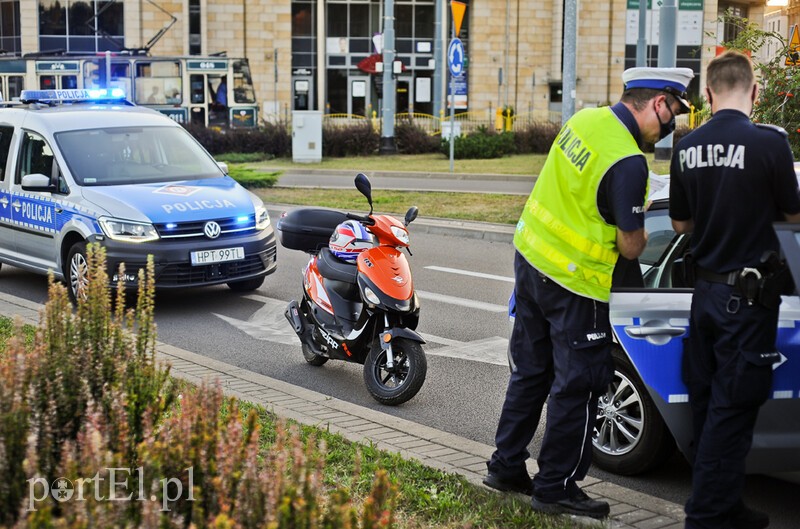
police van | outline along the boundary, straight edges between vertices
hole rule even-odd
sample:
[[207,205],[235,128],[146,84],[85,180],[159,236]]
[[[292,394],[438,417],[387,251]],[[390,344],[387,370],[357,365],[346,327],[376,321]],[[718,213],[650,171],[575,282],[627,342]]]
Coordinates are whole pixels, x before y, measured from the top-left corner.
[[[121,278],[126,287],[136,287],[139,269],[145,267],[148,255],[154,256],[156,288],[193,287],[226,283],[234,291],[256,290],[276,268],[276,242],[270,219],[263,202],[226,174],[227,166],[217,163],[187,131],[163,114],[128,103],[120,89],[23,91],[19,101],[0,104],[0,262],[43,274],[52,270],[56,278],[66,281],[72,298],[79,296],[86,281],[86,248],[89,243],[99,243],[106,248],[109,276],[115,282]],[[124,278],[118,277],[119,264],[125,262]]]

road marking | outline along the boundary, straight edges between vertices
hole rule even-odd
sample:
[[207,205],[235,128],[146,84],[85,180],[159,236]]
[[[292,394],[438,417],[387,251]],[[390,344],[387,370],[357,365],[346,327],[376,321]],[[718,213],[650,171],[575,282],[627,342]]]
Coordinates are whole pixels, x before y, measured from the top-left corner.
[[507,354],[508,340],[501,337],[492,337],[452,346],[425,350],[427,355],[440,356],[486,363],[497,365],[508,366],[508,358]]
[[455,305],[498,313],[503,313],[508,311],[508,307],[504,305],[500,305],[482,302],[468,299],[422,291],[417,290],[416,292],[419,297],[423,299]]
[[[255,339],[299,347],[299,339],[283,315],[288,302],[256,294],[251,294],[242,297],[264,304],[247,320],[241,320],[220,314],[213,314],[222,320],[239,329]],[[420,333],[426,341],[441,344],[445,347],[425,349],[426,354],[507,366],[507,354],[508,340],[498,336],[468,342],[464,342],[437,336],[426,333]]]
[[514,283],[514,278],[510,277],[502,276],[471,271],[437,266],[426,266],[425,269],[456,274],[476,277],[501,281],[505,282]]

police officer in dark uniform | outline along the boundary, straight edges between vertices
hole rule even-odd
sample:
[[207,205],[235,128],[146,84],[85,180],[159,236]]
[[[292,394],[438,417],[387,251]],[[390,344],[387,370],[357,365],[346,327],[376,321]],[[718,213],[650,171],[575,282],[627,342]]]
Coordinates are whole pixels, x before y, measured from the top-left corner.
[[[509,346],[513,368],[495,438],[497,448],[491,457],[484,483],[494,489],[532,494],[532,508],[548,514],[568,513],[601,518],[609,514],[609,504],[589,497],[577,484],[585,477],[591,462],[591,441],[599,397],[613,377],[612,336],[608,313],[608,299],[618,257],[637,259],[647,242],[643,216],[649,173],[641,145],[666,137],[674,128],[674,116],[689,109],[683,94],[694,73],[687,68],[635,68],[624,71],[625,93],[615,106],[581,110],[565,124],[555,141],[522,214],[514,237],[516,318]],[[526,469],[528,450],[547,398],[547,425],[538,461],[539,471],[532,481]]]
[[779,244],[771,223],[781,220],[800,221],[800,200],[790,147],[784,130],[774,126],[753,124],[749,118],[758,91],[749,57],[731,51],[712,59],[707,68],[707,96],[714,117],[678,142],[671,161],[670,214],[676,232],[691,233],[690,249],[696,282],[691,311],[690,334],[684,354],[684,379],[688,387],[694,427],[692,494],[686,505],[686,529],[761,529],[769,525],[768,515],[746,507],[742,501],[746,455],[750,449],[758,410],[769,396],[772,383],[772,364],[780,358],[775,346],[780,295],[787,272],[777,258]]

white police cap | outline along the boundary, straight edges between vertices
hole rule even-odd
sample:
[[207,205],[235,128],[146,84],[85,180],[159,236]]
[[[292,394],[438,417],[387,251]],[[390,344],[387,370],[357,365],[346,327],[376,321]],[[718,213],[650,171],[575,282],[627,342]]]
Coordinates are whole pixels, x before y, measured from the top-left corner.
[[625,90],[637,88],[646,88],[664,91],[677,99],[684,112],[690,111],[690,105],[686,92],[687,88],[695,73],[689,68],[669,68],[635,67],[624,71],[622,77],[625,86]]

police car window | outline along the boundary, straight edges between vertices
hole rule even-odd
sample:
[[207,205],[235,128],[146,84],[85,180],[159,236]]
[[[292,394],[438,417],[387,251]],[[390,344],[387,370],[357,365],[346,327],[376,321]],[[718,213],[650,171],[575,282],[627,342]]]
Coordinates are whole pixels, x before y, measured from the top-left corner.
[[213,178],[221,176],[222,172],[214,161],[183,128],[171,127],[118,127],[62,132],[55,134],[56,141],[65,159],[70,173],[78,184],[86,186],[99,186],[165,182],[180,180]]
[[14,128],[10,126],[0,126],[0,181],[5,181],[8,158],[12,136],[13,136]]
[[20,154],[17,173],[15,183],[19,184],[23,176],[30,174],[42,174],[51,177],[53,172],[53,165],[54,157],[53,152],[49,145],[43,137],[33,132],[28,131],[24,133]]
[[649,288],[664,288],[669,287],[669,276],[667,268],[670,262],[670,257],[676,238],[676,234],[673,229],[668,214],[668,210],[664,208],[648,211],[645,216],[645,228],[648,233],[648,241],[644,251],[638,259],[641,267],[645,286]]

